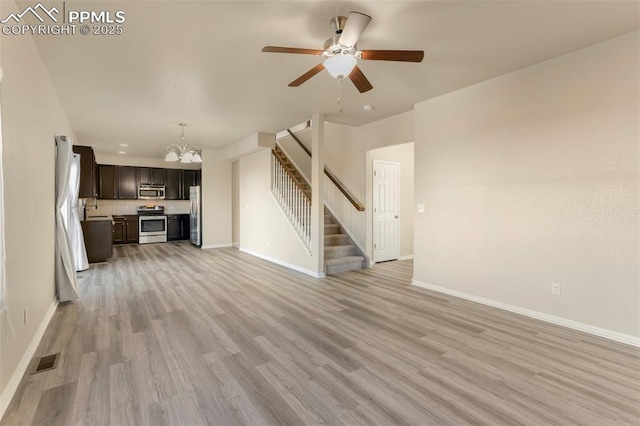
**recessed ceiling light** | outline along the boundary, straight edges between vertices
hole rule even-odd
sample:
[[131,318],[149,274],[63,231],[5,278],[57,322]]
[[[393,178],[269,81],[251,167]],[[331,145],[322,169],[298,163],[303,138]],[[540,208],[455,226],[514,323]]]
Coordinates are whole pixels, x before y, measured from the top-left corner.
[[118,146],[124,147],[128,147],[128,144],[122,143]]
[[124,151],[118,151],[118,154],[122,154],[123,155],[127,153]]
[[365,105],[363,105],[362,109],[367,112],[371,112],[373,109],[373,107],[371,105],[367,104]]

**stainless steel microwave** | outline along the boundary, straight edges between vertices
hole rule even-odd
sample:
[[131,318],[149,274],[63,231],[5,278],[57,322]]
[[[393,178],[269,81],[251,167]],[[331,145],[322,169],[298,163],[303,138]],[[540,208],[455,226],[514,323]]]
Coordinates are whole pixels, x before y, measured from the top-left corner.
[[165,199],[165,186],[161,185],[138,185],[138,199]]

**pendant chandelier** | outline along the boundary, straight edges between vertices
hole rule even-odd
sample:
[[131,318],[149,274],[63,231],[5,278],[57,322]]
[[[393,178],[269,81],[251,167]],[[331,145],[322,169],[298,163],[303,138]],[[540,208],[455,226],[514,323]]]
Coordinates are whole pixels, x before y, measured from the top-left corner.
[[182,145],[176,143],[172,144],[167,147],[167,153],[165,156],[165,161],[172,162],[179,161],[182,163],[201,163],[202,161],[200,147],[195,146],[184,143],[185,138],[184,133],[184,129],[187,124],[185,123],[178,123],[181,127],[181,136],[180,138]]

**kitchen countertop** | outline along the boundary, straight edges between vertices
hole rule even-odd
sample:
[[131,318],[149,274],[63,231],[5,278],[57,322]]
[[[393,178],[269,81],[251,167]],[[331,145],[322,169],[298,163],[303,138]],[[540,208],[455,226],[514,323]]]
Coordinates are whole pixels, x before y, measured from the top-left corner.
[[113,221],[113,219],[111,215],[97,215],[95,216],[89,216],[84,220],[87,221]]

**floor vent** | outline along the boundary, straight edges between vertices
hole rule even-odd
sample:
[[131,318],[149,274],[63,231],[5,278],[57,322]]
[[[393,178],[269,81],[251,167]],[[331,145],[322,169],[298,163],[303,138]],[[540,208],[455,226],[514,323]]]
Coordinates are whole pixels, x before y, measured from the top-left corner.
[[56,368],[58,360],[60,353],[55,353],[57,354],[48,355],[41,357],[37,366],[35,370],[32,374],[40,373],[41,372],[50,370]]

